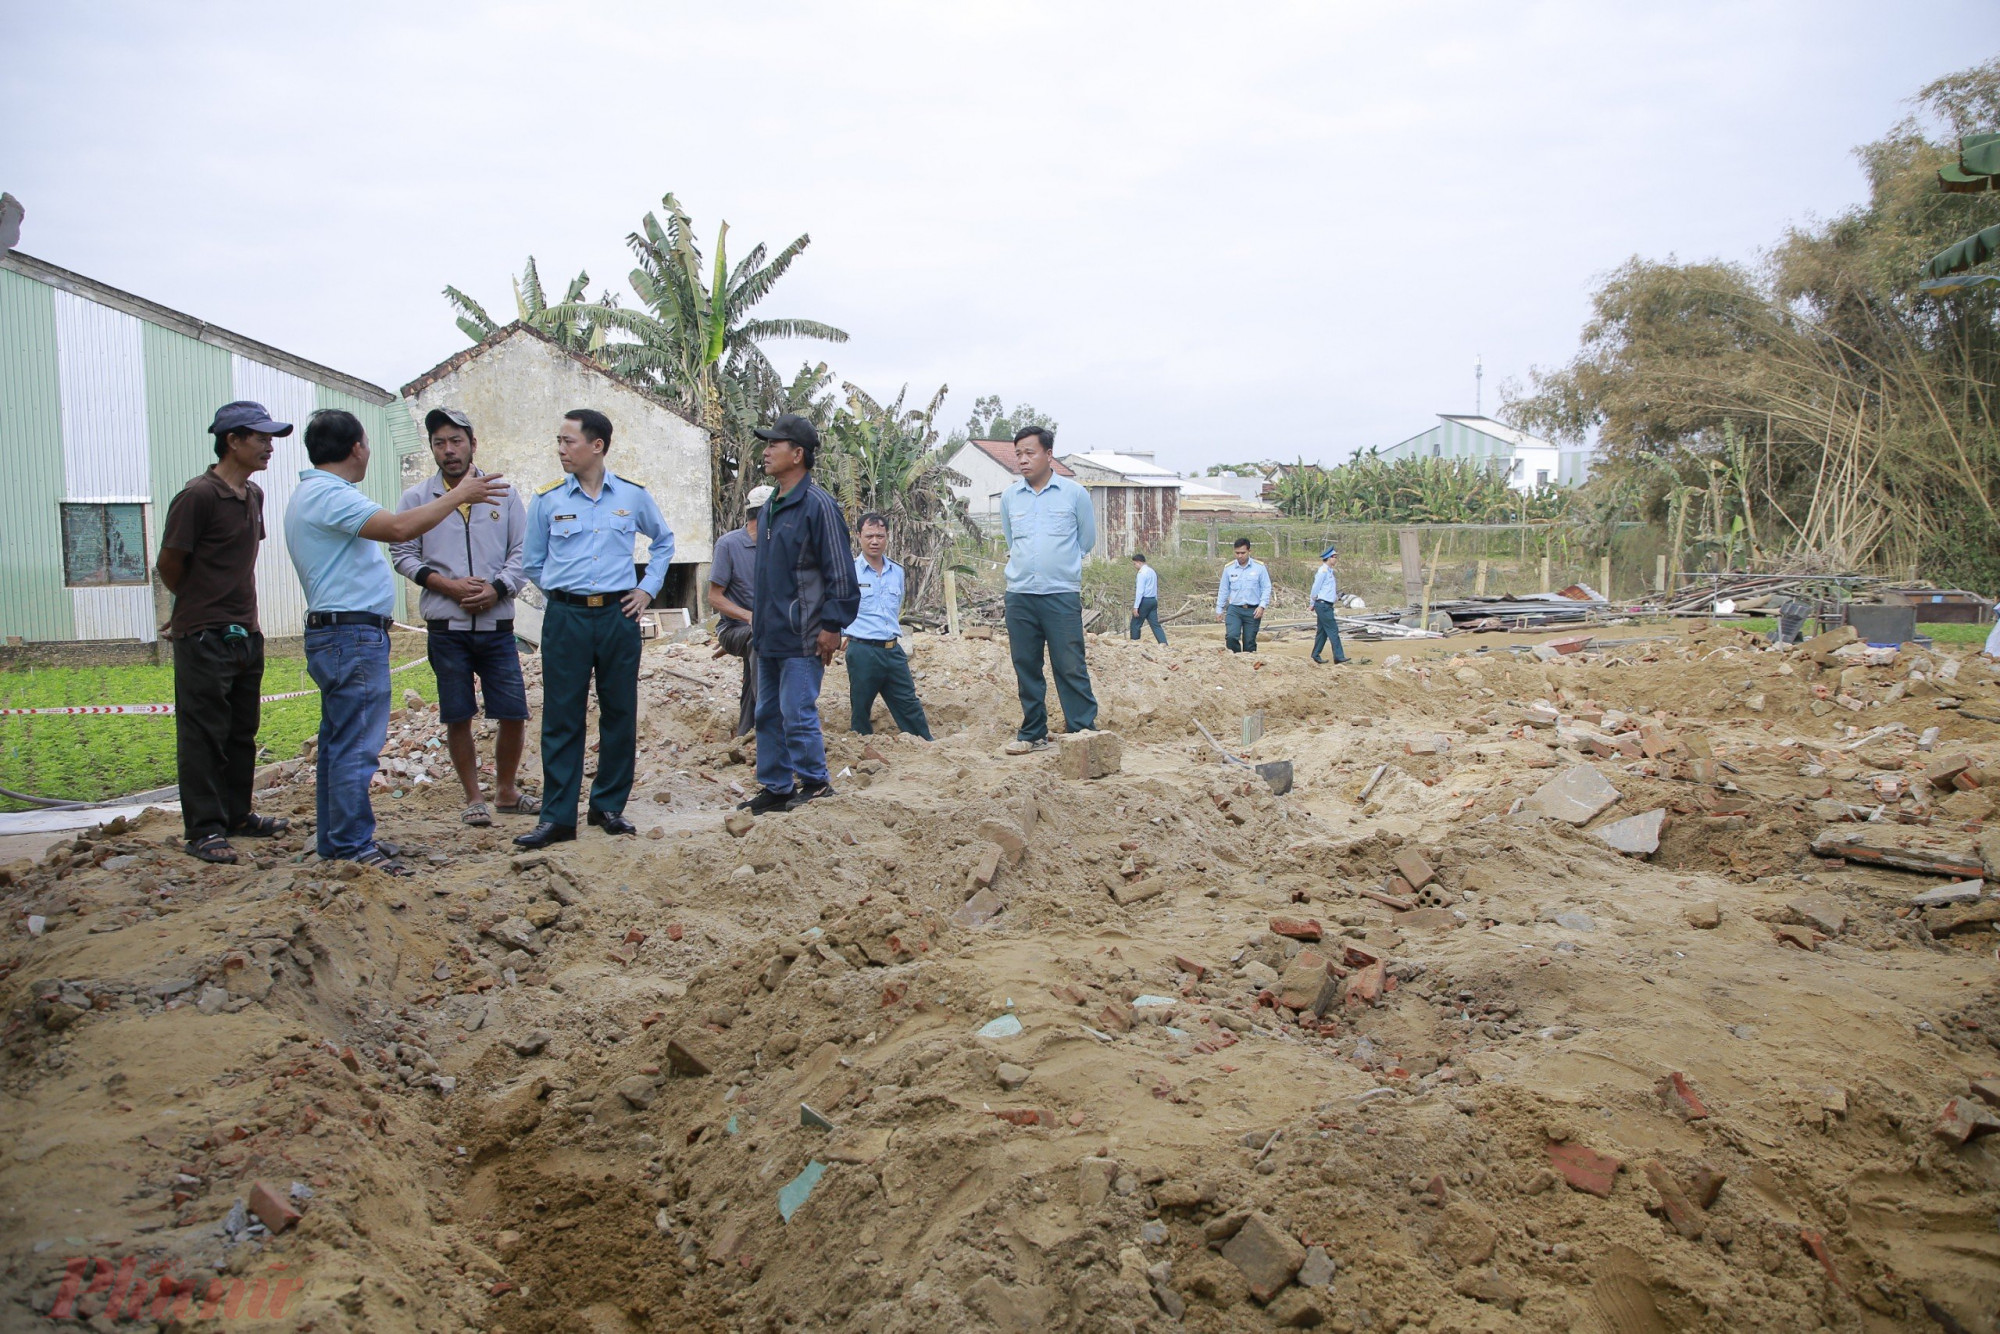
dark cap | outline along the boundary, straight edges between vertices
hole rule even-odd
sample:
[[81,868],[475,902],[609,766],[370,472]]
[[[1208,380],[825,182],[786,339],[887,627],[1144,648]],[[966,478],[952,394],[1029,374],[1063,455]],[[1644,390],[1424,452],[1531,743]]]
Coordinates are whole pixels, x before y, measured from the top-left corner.
[[425,416],[424,421],[426,436],[434,433],[444,425],[454,425],[463,429],[470,436],[474,434],[469,418],[461,412],[451,408],[434,408]]
[[783,440],[797,444],[810,451],[817,451],[820,445],[820,438],[816,429],[808,419],[796,414],[785,414],[778,417],[769,428],[757,428],[754,433],[758,438],[767,442]]
[[235,401],[218,408],[209,430],[212,435],[221,436],[233,431],[245,431],[266,433],[276,436],[289,436],[294,430],[293,424],[273,420],[264,405],[251,401]]

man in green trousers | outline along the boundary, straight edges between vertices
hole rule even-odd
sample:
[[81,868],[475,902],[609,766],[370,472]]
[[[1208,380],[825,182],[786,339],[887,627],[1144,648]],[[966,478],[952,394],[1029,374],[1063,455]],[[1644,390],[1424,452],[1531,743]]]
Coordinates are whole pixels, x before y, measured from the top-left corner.
[[887,704],[898,730],[931,741],[926,714],[915,690],[907,656],[900,644],[900,609],[905,587],[904,568],[886,557],[888,538],[887,517],[877,511],[863,513],[857,523],[861,552],[853,563],[860,590],[860,610],[843,631],[849,678],[852,727],[857,734],[872,735],[872,707],[878,696]]
[[[616,477],[606,466],[613,426],[602,413],[582,408],[565,415],[557,436],[558,456],[566,477],[538,494],[529,510],[522,572],[548,596],[543,628],[542,822],[513,842],[528,850],[574,839],[584,759],[590,684],[595,675],[600,722],[597,768],[590,795],[588,822],[613,835],[635,834],[637,828],[622,815],[633,782],[636,742],[637,686],[641,641],[638,620],[662,588],[674,550],[674,537],[646,488]],[[650,538],[646,575],[638,579],[633,552],[639,532]]]

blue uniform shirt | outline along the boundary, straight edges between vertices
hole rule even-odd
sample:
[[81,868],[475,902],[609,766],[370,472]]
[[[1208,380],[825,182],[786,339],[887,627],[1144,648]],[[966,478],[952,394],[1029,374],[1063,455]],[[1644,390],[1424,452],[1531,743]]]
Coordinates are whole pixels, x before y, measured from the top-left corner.
[[322,468],[303,469],[283,522],[287,548],[306,595],[308,612],[366,612],[389,618],[394,613],[395,581],[380,544],[358,536],[363,525],[383,509],[348,481]]
[[1262,563],[1253,559],[1240,566],[1233,558],[1224,568],[1219,584],[1216,611],[1220,615],[1227,605],[1242,605],[1256,607],[1268,606],[1271,594],[1271,585],[1267,569]]
[[1015,481],[1001,494],[1000,529],[1010,549],[1005,573],[1007,592],[1034,594],[1080,592],[1082,561],[1096,544],[1095,518],[1088,489],[1073,480],[1053,473],[1047,485],[1038,493],[1023,479]]
[[884,557],[884,569],[878,573],[868,563],[864,554],[854,557],[854,570],[860,589],[860,610],[842,632],[850,638],[884,641],[900,637],[899,616],[905,585],[905,575],[902,566]]
[[1157,572],[1149,565],[1144,565],[1138,569],[1135,581],[1134,606],[1135,611],[1145,598],[1157,598],[1158,592]]
[[[530,507],[523,553],[523,574],[539,587],[577,594],[622,593],[639,586],[651,597],[658,597],[675,549],[674,537],[645,487],[619,479],[607,467],[599,496],[593,501],[572,475],[536,496]],[[635,536],[641,532],[649,538],[646,577],[636,579]]]
[[1322,563],[1315,574],[1310,596],[1313,602],[1334,602],[1338,595],[1336,574]]

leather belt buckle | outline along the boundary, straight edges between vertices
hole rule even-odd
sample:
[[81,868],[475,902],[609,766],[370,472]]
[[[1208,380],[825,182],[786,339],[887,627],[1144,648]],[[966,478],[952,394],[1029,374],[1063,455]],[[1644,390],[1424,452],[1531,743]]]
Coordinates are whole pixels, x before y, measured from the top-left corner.
[[605,605],[605,595],[601,594],[593,594],[586,596],[583,600],[586,607],[597,608]]

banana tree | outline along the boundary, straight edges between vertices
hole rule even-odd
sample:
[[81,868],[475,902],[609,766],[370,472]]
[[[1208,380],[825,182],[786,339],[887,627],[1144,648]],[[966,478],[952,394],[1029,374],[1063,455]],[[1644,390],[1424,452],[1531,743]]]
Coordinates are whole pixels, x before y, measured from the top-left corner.
[[[581,271],[570,283],[561,301],[551,306],[546,298],[533,255],[526,259],[522,275],[510,278],[516,305],[515,321],[540,331],[568,350],[594,355],[605,346],[607,329],[600,312],[616,307],[616,295],[605,291],[596,303],[584,303],[589,275]],[[507,326],[494,319],[479,302],[458,288],[447,285],[442,292],[456,312],[456,325],[475,342],[483,341]]]

